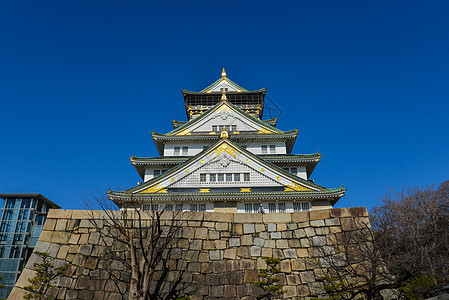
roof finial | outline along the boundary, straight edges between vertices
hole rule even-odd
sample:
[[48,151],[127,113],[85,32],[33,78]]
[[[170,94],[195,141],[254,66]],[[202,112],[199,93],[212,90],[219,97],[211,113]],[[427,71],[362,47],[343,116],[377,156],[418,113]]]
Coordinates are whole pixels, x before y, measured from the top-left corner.
[[226,101],[227,99],[225,91],[223,89],[222,94],[221,100],[223,101]]
[[227,77],[226,73],[225,68],[223,68],[221,76],[223,77]]
[[226,132],[226,128],[224,125],[221,133],[221,136],[220,137],[225,139],[229,138],[227,137],[229,136],[227,130]]

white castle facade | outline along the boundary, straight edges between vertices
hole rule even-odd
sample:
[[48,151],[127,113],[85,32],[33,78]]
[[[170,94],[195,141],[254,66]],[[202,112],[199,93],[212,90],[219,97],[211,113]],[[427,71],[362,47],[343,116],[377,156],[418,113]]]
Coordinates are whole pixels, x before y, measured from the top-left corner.
[[173,130],[165,134],[153,132],[152,136],[160,156],[156,157],[131,157],[131,162],[143,180],[140,184],[124,191],[109,191],[108,196],[121,208],[141,206],[146,209],[188,211],[263,213],[278,213],[330,208],[345,194],[344,187],[330,189],[316,184],[309,179],[322,154],[291,154],[298,132],[297,130],[283,131],[275,127],[278,119],[262,120],[266,89],[249,91],[229,80],[223,68],[222,77],[200,92],[183,91],[188,121],[173,121]]

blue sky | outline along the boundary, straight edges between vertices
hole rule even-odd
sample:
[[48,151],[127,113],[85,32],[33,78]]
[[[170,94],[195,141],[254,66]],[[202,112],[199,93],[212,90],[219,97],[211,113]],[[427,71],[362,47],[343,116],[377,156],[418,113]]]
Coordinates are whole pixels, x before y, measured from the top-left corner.
[[229,78],[248,89],[268,88],[266,118],[279,116],[278,127],[285,130],[298,128],[300,132],[293,153],[324,153],[312,177],[316,183],[329,187],[347,186],[347,194],[336,206],[373,206],[390,188],[399,189],[404,185],[422,185],[437,184],[449,179],[449,1],[328,1],[256,2],[168,1],[164,2],[134,1],[3,1],[0,10],[0,192],[39,192],[65,208],[73,209],[82,208],[82,199],[90,193],[132,187],[140,178],[128,161],[130,156],[156,156],[157,152],[150,136],[151,130],[166,134],[171,128],[171,119],[186,120],[181,89],[198,91],[219,78],[222,66],[226,68]]

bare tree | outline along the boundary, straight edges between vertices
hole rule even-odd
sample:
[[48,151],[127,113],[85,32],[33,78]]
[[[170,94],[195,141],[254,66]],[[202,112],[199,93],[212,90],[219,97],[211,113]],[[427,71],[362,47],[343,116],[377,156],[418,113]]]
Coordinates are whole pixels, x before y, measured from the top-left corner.
[[125,270],[125,273],[120,273],[113,268],[109,269],[110,275],[124,299],[128,293],[128,299],[150,300],[169,299],[176,299],[184,295],[187,286],[183,279],[183,271],[186,266],[179,266],[175,256],[177,241],[183,223],[177,218],[180,212],[157,210],[155,204],[145,204],[150,210],[143,210],[143,203],[135,202],[128,208],[119,209],[111,200],[101,197],[93,197],[93,203],[87,204],[91,208],[96,205],[100,210],[89,209],[91,221],[100,234],[100,240],[105,250],[105,256],[111,264],[121,264]]
[[323,293],[330,299],[383,299],[382,295],[382,291],[395,287],[395,281],[389,273],[377,247],[375,243],[375,237],[371,229],[368,221],[350,219],[348,230],[337,233],[330,239],[330,243],[318,245],[312,248],[312,258],[305,258],[305,263],[317,270],[316,272],[321,274],[319,280],[323,282]]
[[405,188],[400,192],[391,192],[382,199],[382,205],[373,209],[371,222],[376,235],[376,242],[381,252],[383,260],[388,264],[389,271],[394,275],[404,293],[411,293],[418,297],[429,297],[436,293],[442,285],[449,283],[449,181],[445,181],[436,190],[433,186],[421,188]]
[[389,298],[408,299],[421,299],[430,297],[436,294],[442,286],[449,283],[449,181],[445,181],[436,189],[432,186],[424,188],[405,188],[399,193],[391,192],[383,199],[381,206],[374,208],[371,214],[371,222],[362,218],[350,219],[343,231],[331,236],[327,244],[314,245],[312,258],[306,259],[306,263],[310,264],[322,274],[321,278],[324,288],[324,294],[331,299],[384,299],[385,294],[389,293]]

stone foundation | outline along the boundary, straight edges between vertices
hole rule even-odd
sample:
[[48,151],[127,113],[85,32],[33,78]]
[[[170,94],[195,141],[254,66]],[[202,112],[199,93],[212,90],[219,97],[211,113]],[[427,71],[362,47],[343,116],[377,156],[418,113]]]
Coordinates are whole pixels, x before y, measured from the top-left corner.
[[[193,291],[190,299],[252,299],[262,291],[252,283],[258,280],[257,269],[266,267],[263,256],[278,257],[282,259],[280,266],[282,272],[279,276],[286,292],[283,298],[294,299],[308,299],[322,292],[321,285],[316,279],[320,277],[320,269],[315,269],[304,262],[308,258],[314,256],[314,247],[326,245],[332,247],[333,242],[339,232],[356,229],[358,223],[368,222],[367,208],[335,208],[305,212],[274,214],[208,213],[184,212],[179,217],[184,223],[175,253],[177,261],[177,268],[184,271],[183,280],[193,283],[186,292]],[[67,210],[50,210],[42,233],[34,251],[48,252],[54,258],[57,266],[67,263],[72,263],[64,277],[60,279],[56,288],[49,291],[58,299],[122,299],[115,284],[106,270],[114,270],[116,276],[123,277],[129,276],[122,266],[105,258],[105,248],[100,242],[100,236],[89,217],[87,211]],[[21,299],[25,292],[22,288],[30,283],[26,280],[34,276],[33,264],[38,257],[33,253],[8,299]],[[95,212],[100,217],[102,212]],[[168,280],[175,280],[169,276]]]

